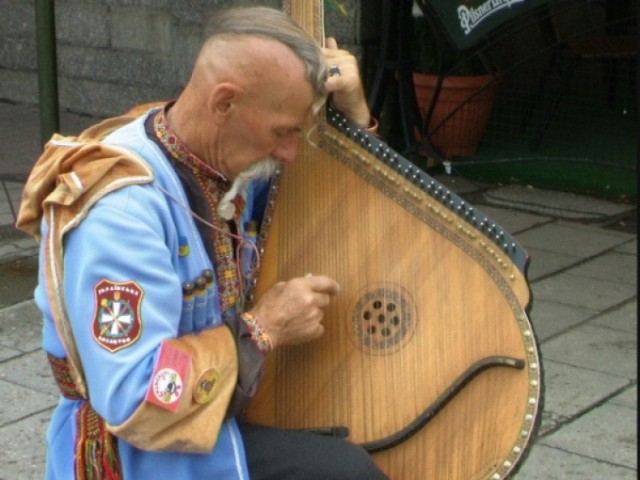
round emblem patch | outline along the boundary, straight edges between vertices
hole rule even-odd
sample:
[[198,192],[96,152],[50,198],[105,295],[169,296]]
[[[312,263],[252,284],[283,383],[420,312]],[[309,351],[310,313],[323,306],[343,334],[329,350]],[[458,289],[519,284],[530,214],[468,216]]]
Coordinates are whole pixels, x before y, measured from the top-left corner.
[[104,279],[94,287],[96,311],[93,323],[93,335],[97,342],[103,347],[112,352],[117,351],[130,345],[139,339],[142,328],[140,314],[140,306],[144,292],[136,282],[114,282]]
[[217,370],[212,368],[204,371],[198,378],[194,387],[193,398],[196,403],[201,404],[207,403],[215,397],[220,380],[220,372]]
[[156,399],[165,404],[171,404],[178,401],[181,396],[183,389],[183,382],[181,376],[173,369],[166,368],[157,372],[153,380],[153,393]]

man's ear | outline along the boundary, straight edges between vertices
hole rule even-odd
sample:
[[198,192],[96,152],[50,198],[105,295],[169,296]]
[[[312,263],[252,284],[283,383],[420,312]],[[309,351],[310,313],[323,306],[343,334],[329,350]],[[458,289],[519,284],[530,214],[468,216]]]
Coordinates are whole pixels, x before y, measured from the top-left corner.
[[235,108],[237,108],[240,99],[241,99],[243,92],[242,88],[236,84],[230,82],[218,83],[213,89],[212,89],[208,99],[208,110],[217,123],[224,123]]

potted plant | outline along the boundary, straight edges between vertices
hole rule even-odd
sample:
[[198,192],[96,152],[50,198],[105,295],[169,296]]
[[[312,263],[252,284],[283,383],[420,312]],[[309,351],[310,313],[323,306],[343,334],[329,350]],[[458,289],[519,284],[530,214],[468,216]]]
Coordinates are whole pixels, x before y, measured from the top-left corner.
[[473,155],[490,119],[496,89],[498,84],[497,77],[493,69],[484,62],[480,56],[471,52],[461,52],[452,47],[434,31],[433,23],[424,15],[413,15],[412,20],[411,55],[413,70],[413,81],[419,109],[424,118],[429,118],[428,124],[423,126],[423,132],[417,132],[417,137],[421,142],[425,132],[431,145],[437,149],[444,158]]

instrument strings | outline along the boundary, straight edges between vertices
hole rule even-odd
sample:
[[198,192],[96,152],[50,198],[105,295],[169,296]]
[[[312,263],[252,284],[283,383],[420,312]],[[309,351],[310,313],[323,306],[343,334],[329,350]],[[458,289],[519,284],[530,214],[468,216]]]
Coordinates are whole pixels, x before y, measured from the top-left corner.
[[[331,389],[330,404],[322,405],[322,424],[307,427],[330,427],[351,425],[358,429],[352,436],[362,439],[379,438],[403,428],[411,420],[401,417],[406,408],[381,408],[380,405],[411,404],[417,410],[421,404],[414,388],[411,396],[398,397],[399,392],[407,392],[406,372],[419,372],[420,355],[406,353],[398,344],[408,341],[398,331],[408,327],[405,322],[418,323],[417,313],[404,294],[414,295],[420,291],[420,273],[410,259],[411,252],[387,252],[384,247],[398,238],[398,245],[411,245],[412,230],[397,218],[397,210],[386,208],[371,188],[358,188],[347,183],[341,172],[329,164],[337,161],[314,143],[303,145],[296,164],[286,168],[302,172],[297,180],[305,184],[304,192],[294,191],[295,179],[279,192],[279,202],[296,205],[303,201],[315,218],[299,219],[305,226],[287,220],[279,240],[281,256],[290,259],[297,266],[287,273],[296,277],[307,273],[332,275],[341,285],[342,291],[331,303],[324,320],[325,334],[331,341],[319,340],[321,347],[314,343],[285,349],[278,358],[280,373],[286,375],[287,365],[296,362],[305,378],[292,378],[284,384],[302,382],[291,387],[295,402],[281,402],[290,409],[279,413],[282,419],[290,419],[293,427],[299,427],[295,419],[305,418],[305,422],[313,422],[305,414],[305,407],[314,404],[313,392]],[[291,15],[323,44],[325,37],[322,2],[290,1],[284,3]],[[356,308],[358,301],[366,305],[372,317],[365,322],[362,317],[364,313]],[[306,175],[315,177],[309,187],[302,178]],[[298,244],[288,240],[302,236]],[[322,136],[322,127],[313,133]],[[372,343],[368,346],[361,343],[368,339]],[[291,412],[292,404],[300,411]],[[380,368],[383,361],[388,366]],[[318,162],[325,162],[320,169]],[[345,155],[357,155],[347,151]]]
[[[266,378],[258,400],[247,412],[252,420],[290,429],[349,427],[349,440],[377,447],[391,439],[394,447],[374,452],[374,459],[392,479],[419,480],[425,478],[506,478],[531,439],[540,392],[537,351],[526,313],[516,315],[529,301],[526,277],[507,276],[503,255],[494,251],[481,232],[459,220],[456,213],[436,196],[419,191],[416,183],[403,173],[405,165],[378,148],[370,148],[366,137],[337,121],[335,128],[321,119],[302,144],[297,161],[286,166],[279,181],[275,207],[256,291],[290,278],[324,274],[336,279],[342,288],[327,307],[323,323],[326,334],[310,343],[276,349],[269,357]],[[302,27],[317,35],[322,8],[321,0],[284,0],[283,6]],[[527,370],[492,368],[472,378],[463,376],[478,360],[506,354],[531,362]],[[459,379],[468,380],[446,405],[439,401]],[[417,427],[408,436],[406,427]]]

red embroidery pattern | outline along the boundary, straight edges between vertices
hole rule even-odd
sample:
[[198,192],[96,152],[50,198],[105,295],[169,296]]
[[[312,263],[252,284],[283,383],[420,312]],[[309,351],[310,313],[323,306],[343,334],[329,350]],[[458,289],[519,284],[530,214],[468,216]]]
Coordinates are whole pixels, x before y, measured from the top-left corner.
[[[121,465],[117,445],[117,440],[107,431],[105,422],[90,405],[89,401],[85,399],[76,413],[76,424],[77,428],[75,444],[76,455],[75,460],[75,479],[80,480],[122,480]],[[67,359],[56,357],[48,353],[47,355],[56,381],[63,396],[72,400],[82,400],[83,398],[71,376]]]
[[[234,247],[229,224],[217,214],[217,208],[222,197],[230,189],[230,182],[220,173],[189,151],[172,130],[164,111],[159,111],[154,118],[154,130],[156,135],[174,159],[190,168],[198,180],[200,187],[205,195],[211,213],[212,223],[218,228],[211,231],[209,237],[216,259],[216,271],[221,312],[236,305],[240,297],[240,284],[237,265],[234,253]],[[239,214],[244,206],[244,201],[240,196],[233,201],[236,205],[236,214]],[[236,232],[240,232],[238,216],[234,220]]]
[[76,465],[76,479],[81,480],[122,480],[121,465],[117,445],[117,440],[107,431],[105,421],[94,411],[89,402],[85,401],[77,412]]
[[47,357],[51,366],[54,378],[59,388],[61,393],[65,398],[73,400],[79,400],[83,398],[72,377],[70,372],[70,368],[66,358],[59,358],[47,353]]

